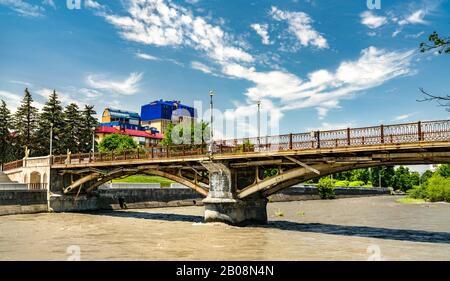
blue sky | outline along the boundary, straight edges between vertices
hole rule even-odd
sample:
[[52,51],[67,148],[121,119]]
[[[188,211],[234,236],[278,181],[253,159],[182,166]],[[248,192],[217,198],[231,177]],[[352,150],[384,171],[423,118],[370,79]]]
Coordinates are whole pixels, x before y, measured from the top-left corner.
[[[434,30],[450,36],[450,1],[427,0],[409,1],[381,0],[381,9],[368,10],[366,0],[339,1],[323,0],[258,1],[178,0],[123,0],[119,1],[81,0],[80,9],[69,9],[65,0],[38,0],[34,1],[0,0],[0,99],[4,99],[13,110],[19,104],[25,87],[29,87],[38,107],[42,106],[51,90],[56,89],[64,103],[73,102],[94,104],[99,113],[107,106],[139,111],[142,104],[158,99],[175,99],[191,105],[196,101],[203,101],[206,110],[209,90],[215,90],[215,106],[222,112],[225,120],[236,118],[255,118],[257,101],[261,99],[263,114],[270,116],[270,125],[279,124],[279,133],[307,131],[314,128],[327,129],[449,118],[450,114],[433,103],[418,103],[420,86],[435,94],[448,94],[450,71],[450,57],[418,53],[418,46]],[[255,135],[255,126],[238,123],[237,133]]]

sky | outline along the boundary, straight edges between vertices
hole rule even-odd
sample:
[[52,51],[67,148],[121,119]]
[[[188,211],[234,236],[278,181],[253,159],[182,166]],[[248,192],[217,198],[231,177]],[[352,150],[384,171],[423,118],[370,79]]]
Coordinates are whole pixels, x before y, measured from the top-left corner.
[[434,30],[450,37],[450,2],[442,0],[423,0],[409,1],[381,0],[381,9],[371,9],[365,0],[340,1],[332,0],[239,1],[197,0],[119,0],[115,1],[89,0],[0,0],[0,99],[4,99],[13,112],[19,104],[25,87],[29,88],[37,107],[41,108],[52,89],[56,89],[63,103],[93,104],[99,114],[106,106],[139,112],[142,105],[158,99],[179,100],[186,105],[203,102],[200,116],[208,120],[209,90],[214,91],[215,116],[222,116],[225,123],[230,121],[234,127],[215,133],[221,137],[257,135],[255,123],[241,121],[257,119],[257,102],[261,100],[261,113],[263,117],[263,134],[285,133],[344,128],[450,118],[450,113],[433,103],[420,103],[420,86],[435,94],[449,94],[450,56],[419,52],[418,47]]

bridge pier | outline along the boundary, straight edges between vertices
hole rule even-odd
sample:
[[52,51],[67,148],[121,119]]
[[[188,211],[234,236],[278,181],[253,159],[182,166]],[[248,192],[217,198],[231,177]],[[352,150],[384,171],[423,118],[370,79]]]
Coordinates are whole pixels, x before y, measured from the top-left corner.
[[265,198],[261,198],[256,196],[243,200],[237,199],[236,194],[235,185],[233,181],[234,178],[230,169],[221,163],[207,162],[209,163],[202,163],[209,172],[210,174],[210,190],[207,197],[203,201],[205,210],[204,215],[204,222],[220,222],[237,226],[241,226],[251,224],[267,224],[267,211],[266,209],[268,200]]

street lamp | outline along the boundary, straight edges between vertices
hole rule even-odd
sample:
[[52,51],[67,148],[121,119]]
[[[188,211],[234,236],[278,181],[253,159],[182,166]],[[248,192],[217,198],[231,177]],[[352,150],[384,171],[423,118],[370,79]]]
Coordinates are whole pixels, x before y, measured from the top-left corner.
[[95,126],[91,128],[92,130],[92,151],[94,157],[95,154],[95,134],[96,128]]
[[260,136],[261,138],[260,131],[260,112],[261,102],[259,99],[257,102],[258,109],[257,116],[257,123],[258,137],[257,139],[258,149],[260,149]]
[[213,153],[213,98],[214,92],[212,91],[209,92],[210,100],[210,141],[208,151],[211,156]]
[[50,124],[50,151],[49,155],[52,156],[53,136],[53,127],[54,125],[52,121]]

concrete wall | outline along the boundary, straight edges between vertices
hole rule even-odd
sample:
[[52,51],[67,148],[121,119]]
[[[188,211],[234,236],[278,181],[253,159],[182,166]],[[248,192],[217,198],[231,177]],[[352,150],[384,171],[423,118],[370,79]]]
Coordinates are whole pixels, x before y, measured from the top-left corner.
[[[319,200],[320,198],[318,190],[316,187],[310,186],[297,185],[283,190],[269,197],[269,201],[274,202],[294,201],[309,200]],[[336,198],[360,197],[367,196],[390,195],[390,190],[386,188],[373,188],[355,187],[345,188],[341,187],[337,187],[335,190]]]
[[[134,188],[132,184],[128,184],[128,188],[114,188],[110,189],[104,186],[97,191],[95,196],[87,197],[83,195],[78,197],[76,201],[74,197],[56,196],[52,196],[50,205],[54,212],[71,212],[121,209],[118,198],[122,198],[127,205],[127,208],[148,208],[167,207],[186,206],[203,205],[202,201],[203,197],[192,189],[186,188],[141,188],[143,187]],[[310,200],[316,200],[320,199],[317,188],[311,187],[296,186],[281,191],[281,192],[270,197],[270,201],[275,202]],[[355,188],[336,188],[335,191],[338,198],[365,196],[387,195],[391,193],[388,189],[368,188]]]
[[181,206],[185,206],[202,205],[202,201],[203,197],[192,189],[186,188],[182,189],[178,188],[170,189],[172,188],[115,188],[109,189],[103,187],[98,190],[94,196],[87,197],[83,195],[78,197],[76,201],[74,197],[58,196],[51,196],[50,205],[53,211],[58,212],[85,211],[121,209],[118,199],[122,198],[129,209],[139,208],[174,207]]
[[0,215],[23,214],[32,213],[47,212],[47,190],[2,190],[0,193]]

